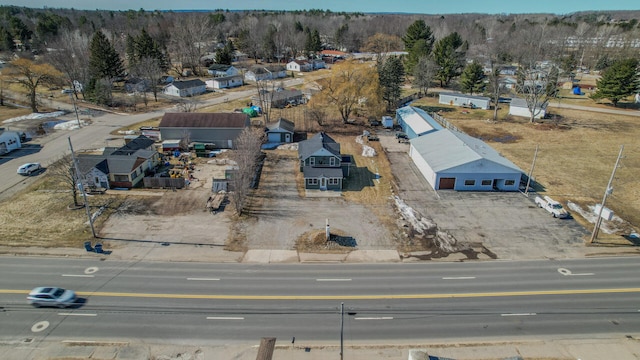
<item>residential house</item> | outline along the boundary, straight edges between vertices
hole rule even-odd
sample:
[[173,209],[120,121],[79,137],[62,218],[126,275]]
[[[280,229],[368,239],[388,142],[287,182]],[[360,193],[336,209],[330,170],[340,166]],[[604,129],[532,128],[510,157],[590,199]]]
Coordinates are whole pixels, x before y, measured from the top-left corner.
[[350,158],[342,156],[340,152],[340,144],[323,132],[320,132],[311,138],[300,142],[298,148],[298,155],[300,163],[300,171],[303,172],[304,182],[305,189],[334,190],[341,190],[343,185],[343,179],[349,175]]
[[441,129],[410,140],[410,146],[409,155],[417,168],[434,190],[451,189],[461,191],[518,191],[523,171],[484,142],[463,133],[446,129]]
[[286,69],[284,66],[276,64],[271,64],[264,66],[254,66],[249,69],[245,74],[245,80],[250,81],[272,80],[281,78],[285,78],[287,76]]
[[246,127],[250,126],[250,119],[248,115],[244,113],[165,113],[160,122],[159,126],[161,137],[163,141],[172,140],[180,140],[188,137],[189,142],[201,143],[215,149],[233,148],[235,140]]
[[287,71],[304,72],[309,72],[314,70],[314,64],[306,60],[294,60],[286,64],[286,67]]
[[160,157],[158,152],[153,149],[154,141],[142,135],[137,138],[132,140],[125,145],[119,148],[106,148],[101,155],[87,154],[77,154],[77,159],[80,176],[88,187],[113,188],[132,188],[138,186],[146,174],[153,173],[160,163]]
[[221,64],[212,64],[208,69],[208,73],[213,76],[216,77],[225,77],[230,76],[239,75],[240,73],[238,69],[231,65]]
[[279,118],[277,122],[267,125],[266,133],[267,137],[267,142],[276,144],[283,143],[290,143],[293,141],[294,129],[294,123],[290,121],[283,118]]
[[125,90],[127,93],[146,92],[150,90],[150,88],[151,90],[150,81],[146,79],[135,78],[131,78],[126,80],[124,86]]
[[[531,118],[531,112],[529,108],[525,99],[519,98],[513,98],[509,105],[509,115]],[[534,113],[534,119],[540,119],[546,117],[546,112],[547,104],[540,104],[535,107]]]
[[323,60],[315,59],[310,61],[312,64],[313,70],[324,69],[326,66],[325,62]]
[[291,106],[295,105],[302,104],[306,103],[307,99],[301,91],[296,89],[283,89],[278,91],[266,92],[262,100],[268,104],[262,104],[258,95],[254,95],[251,99],[254,104],[259,104],[265,107],[269,106],[273,108],[283,108],[290,104]]
[[220,89],[233,88],[238,87],[243,85],[243,79],[241,75],[233,75],[229,76],[217,77],[207,80],[206,81],[206,87],[210,89]]
[[187,97],[194,96],[202,94],[206,92],[206,83],[199,79],[193,79],[195,80],[178,81],[174,81],[170,84],[166,85],[163,90],[164,94],[172,96]]
[[21,148],[22,145],[21,140],[21,135],[19,132],[11,131],[6,131],[2,128],[0,128],[0,155],[5,154],[17,149]]

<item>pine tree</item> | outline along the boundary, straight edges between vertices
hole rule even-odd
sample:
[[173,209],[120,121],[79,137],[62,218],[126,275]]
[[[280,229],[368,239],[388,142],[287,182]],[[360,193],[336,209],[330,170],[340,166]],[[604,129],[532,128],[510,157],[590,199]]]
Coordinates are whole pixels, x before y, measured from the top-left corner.
[[423,20],[417,20],[410,25],[402,39],[405,45],[405,49],[408,53],[406,60],[406,66],[407,72],[412,73],[414,67],[418,62],[421,57],[425,57],[430,55],[432,50],[435,38],[431,30]]
[[382,90],[382,98],[387,104],[387,109],[390,110],[394,108],[401,96],[401,87],[405,80],[405,73],[401,58],[394,56],[392,56],[378,64],[378,73],[380,86]]
[[101,31],[97,31],[94,35],[91,41],[89,50],[90,50],[89,68],[91,76],[94,78],[99,79],[105,78],[111,80],[122,76],[124,72],[124,68],[120,57],[112,45],[106,37]]
[[436,77],[440,82],[441,87],[448,85],[453,78],[460,75],[463,64],[463,61],[465,53],[461,49],[464,43],[458,32],[454,32],[449,35],[441,39],[435,44],[433,52],[434,61],[435,61],[439,68],[436,74]]
[[606,70],[602,74],[601,78],[596,82],[597,90],[591,97],[593,100],[608,99],[616,106],[618,102],[626,97],[635,93],[638,91],[640,83],[638,72],[638,60],[630,58],[616,61]]
[[216,51],[215,60],[216,63],[219,64],[231,65],[233,60],[234,46],[231,40],[229,40],[226,45],[222,48],[221,48]]
[[470,93],[472,95],[475,93],[482,93],[485,87],[484,78],[485,78],[482,66],[478,62],[473,62],[465,67],[461,75],[460,82],[460,86],[462,91],[466,93]]

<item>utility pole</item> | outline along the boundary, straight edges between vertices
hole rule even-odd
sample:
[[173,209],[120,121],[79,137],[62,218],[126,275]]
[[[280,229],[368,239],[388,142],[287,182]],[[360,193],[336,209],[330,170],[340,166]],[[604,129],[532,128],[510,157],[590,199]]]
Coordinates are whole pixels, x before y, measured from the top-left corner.
[[80,128],[82,127],[80,122],[77,108],[75,98],[75,93],[76,95],[75,88],[73,81],[71,84],[72,88],[72,92],[70,93],[69,94],[73,104],[78,126]]
[[539,148],[539,145],[536,145],[535,153],[534,154],[534,158],[529,172],[528,177],[527,183],[525,191],[525,195],[528,196],[531,179],[535,164],[536,161]]
[[340,333],[340,360],[343,360],[343,354],[344,356],[343,347],[343,337],[344,317],[344,302],[342,302],[341,305],[341,314]]
[[624,145],[621,145],[619,153],[610,178],[604,193],[603,199],[600,205],[600,207],[594,228],[589,243],[593,243],[597,238],[602,221],[602,213],[604,209],[607,198],[613,191],[612,184],[615,174],[620,162],[624,148]]
[[89,222],[93,238],[97,238],[95,231],[92,217],[90,211],[87,197],[85,189],[83,184],[79,181],[80,174],[79,169],[76,158],[74,152],[70,137],[68,137],[68,140],[71,153],[72,160],[74,167],[76,176],[75,176],[77,183],[75,184],[82,193],[83,195],[85,211]]

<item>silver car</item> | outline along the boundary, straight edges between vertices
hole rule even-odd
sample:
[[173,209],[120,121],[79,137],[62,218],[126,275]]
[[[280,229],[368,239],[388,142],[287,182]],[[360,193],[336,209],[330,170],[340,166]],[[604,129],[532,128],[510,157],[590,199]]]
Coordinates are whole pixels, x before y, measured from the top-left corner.
[[42,166],[38,163],[27,163],[20,166],[17,171],[18,174],[28,176],[35,172],[40,170]]
[[27,302],[35,307],[45,306],[49,306],[63,308],[73,306],[76,302],[76,295],[74,291],[58,287],[36,287],[27,295]]

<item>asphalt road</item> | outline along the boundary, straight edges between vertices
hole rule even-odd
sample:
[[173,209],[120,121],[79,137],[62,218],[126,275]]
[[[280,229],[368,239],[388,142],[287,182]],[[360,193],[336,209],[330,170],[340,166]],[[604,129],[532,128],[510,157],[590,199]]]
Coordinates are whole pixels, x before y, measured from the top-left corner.
[[[294,337],[307,341],[334,341],[339,338],[340,304],[345,306],[345,341],[406,341],[432,339],[540,338],[551,337],[638,335],[640,327],[640,283],[636,278],[640,265],[635,258],[590,259],[586,260],[463,263],[270,265],[132,262],[78,260],[74,259],[1,257],[0,262],[0,304],[3,314],[0,324],[0,341],[22,341],[27,338],[89,340],[149,340],[198,344],[217,344],[248,341],[264,336],[273,336],[283,339]],[[75,309],[33,308],[25,303],[25,295],[31,288],[43,285],[55,285],[77,290],[82,300]]]

